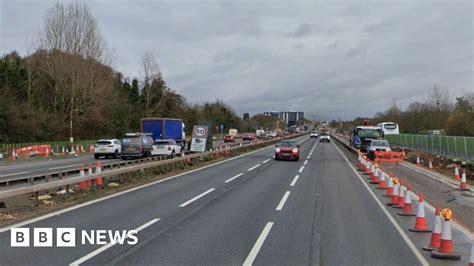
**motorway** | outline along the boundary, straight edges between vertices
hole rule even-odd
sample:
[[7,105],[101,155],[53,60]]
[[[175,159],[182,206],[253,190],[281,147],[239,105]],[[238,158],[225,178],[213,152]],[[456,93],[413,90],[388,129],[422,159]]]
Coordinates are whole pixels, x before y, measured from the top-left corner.
[[[423,264],[448,265],[458,265],[459,262],[435,261],[417,249],[429,240],[428,234],[422,236],[408,233],[406,229],[414,218],[390,218],[393,212],[387,212],[360,177],[340,150],[334,143],[318,143],[313,139],[301,138],[301,161],[273,161],[273,148],[269,147],[176,176],[74,208],[66,212],[56,213],[14,226],[19,227],[63,227],[76,228],[76,235],[82,230],[126,230],[139,229],[137,245],[82,245],[78,234],[75,248],[10,248],[10,227],[0,229],[0,265],[55,265],[80,264],[89,265],[108,264],[131,265],[347,265],[419,265]],[[457,238],[461,234],[453,229],[453,236]]]
[[[64,159],[40,160],[32,162],[19,161],[14,163],[0,163],[0,181],[10,179],[24,178],[34,176],[39,176],[49,174],[53,172],[57,172],[78,169],[81,165],[87,168],[90,162],[94,165],[98,161],[90,154],[75,157],[65,158]],[[212,143],[214,147],[225,145],[224,140],[216,140]],[[102,158],[99,162],[106,163],[111,163],[115,161],[119,161],[122,159],[106,159]],[[243,142],[241,138],[237,138],[234,143],[227,143],[227,145],[234,145],[248,142]]]

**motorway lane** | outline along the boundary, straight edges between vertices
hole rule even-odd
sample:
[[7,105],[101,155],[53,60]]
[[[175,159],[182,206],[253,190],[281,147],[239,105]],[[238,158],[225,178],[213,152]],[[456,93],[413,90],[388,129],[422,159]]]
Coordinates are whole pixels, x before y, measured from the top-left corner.
[[[91,162],[94,166],[96,162],[109,163],[116,161],[121,161],[121,159],[103,159],[97,160],[91,155],[83,155],[81,156],[63,159],[46,160],[30,162],[24,162],[5,164],[0,165],[0,181],[9,179],[44,175],[49,173],[77,169],[82,165],[86,168]],[[221,146],[225,144],[234,145],[242,143],[244,144],[249,142],[243,142],[241,138],[239,138],[233,143],[226,143],[222,140],[218,140],[214,141],[214,147]]]
[[[180,204],[205,191],[212,185],[221,185],[222,189],[226,190],[234,185],[240,179],[249,178],[248,171],[257,161],[264,165],[269,162],[273,150],[269,147],[249,155],[227,161],[215,166],[155,185],[150,186],[81,208],[28,225],[28,227],[74,227],[78,230],[108,229],[117,230],[128,230],[136,228],[142,224],[165,215],[167,219],[154,224],[153,228],[167,227],[174,225],[178,221],[186,218],[194,208],[200,207],[199,202],[206,202],[207,198],[201,200],[184,208],[178,208]],[[78,258],[95,250],[99,246],[79,246],[73,249],[58,248],[40,249],[30,249],[26,252],[30,255],[24,257],[25,249],[9,247],[10,236],[8,232],[2,232],[0,236],[0,256],[3,262],[10,264],[30,264],[34,263],[45,264],[67,264]],[[246,174],[232,182],[224,182],[230,177],[241,172]],[[140,239],[145,241],[149,231]]]

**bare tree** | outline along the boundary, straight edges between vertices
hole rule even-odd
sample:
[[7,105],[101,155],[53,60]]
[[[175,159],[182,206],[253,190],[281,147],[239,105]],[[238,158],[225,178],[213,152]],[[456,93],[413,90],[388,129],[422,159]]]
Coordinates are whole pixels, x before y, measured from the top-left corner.
[[161,72],[153,54],[150,52],[146,52],[142,58],[140,74],[142,79],[142,99],[145,108],[144,115],[147,116],[155,115],[160,108],[162,104],[166,90],[166,85],[162,78]]
[[107,45],[102,35],[98,29],[97,22],[93,16],[85,3],[73,2],[66,7],[62,4],[58,3],[45,14],[44,19],[44,27],[39,36],[39,48],[49,51],[58,50],[68,53],[79,55],[86,58],[92,58],[102,62],[106,53]]

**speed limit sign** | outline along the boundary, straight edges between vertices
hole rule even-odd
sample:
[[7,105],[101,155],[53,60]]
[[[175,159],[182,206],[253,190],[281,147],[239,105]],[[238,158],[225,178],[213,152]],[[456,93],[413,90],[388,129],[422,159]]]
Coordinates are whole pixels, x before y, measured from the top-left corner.
[[196,137],[202,137],[206,135],[207,131],[207,129],[203,127],[197,127],[194,129],[194,133]]
[[190,150],[194,152],[204,152],[206,148],[206,143],[208,135],[208,127],[206,126],[195,126],[193,127],[191,143],[191,148]]

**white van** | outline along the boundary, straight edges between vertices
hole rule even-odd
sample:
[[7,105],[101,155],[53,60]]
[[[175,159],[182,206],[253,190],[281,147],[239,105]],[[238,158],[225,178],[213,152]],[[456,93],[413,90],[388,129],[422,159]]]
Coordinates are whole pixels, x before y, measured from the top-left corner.
[[381,128],[382,132],[383,130],[384,135],[398,135],[399,133],[399,127],[397,123],[391,122],[382,122],[377,125],[377,127]]

